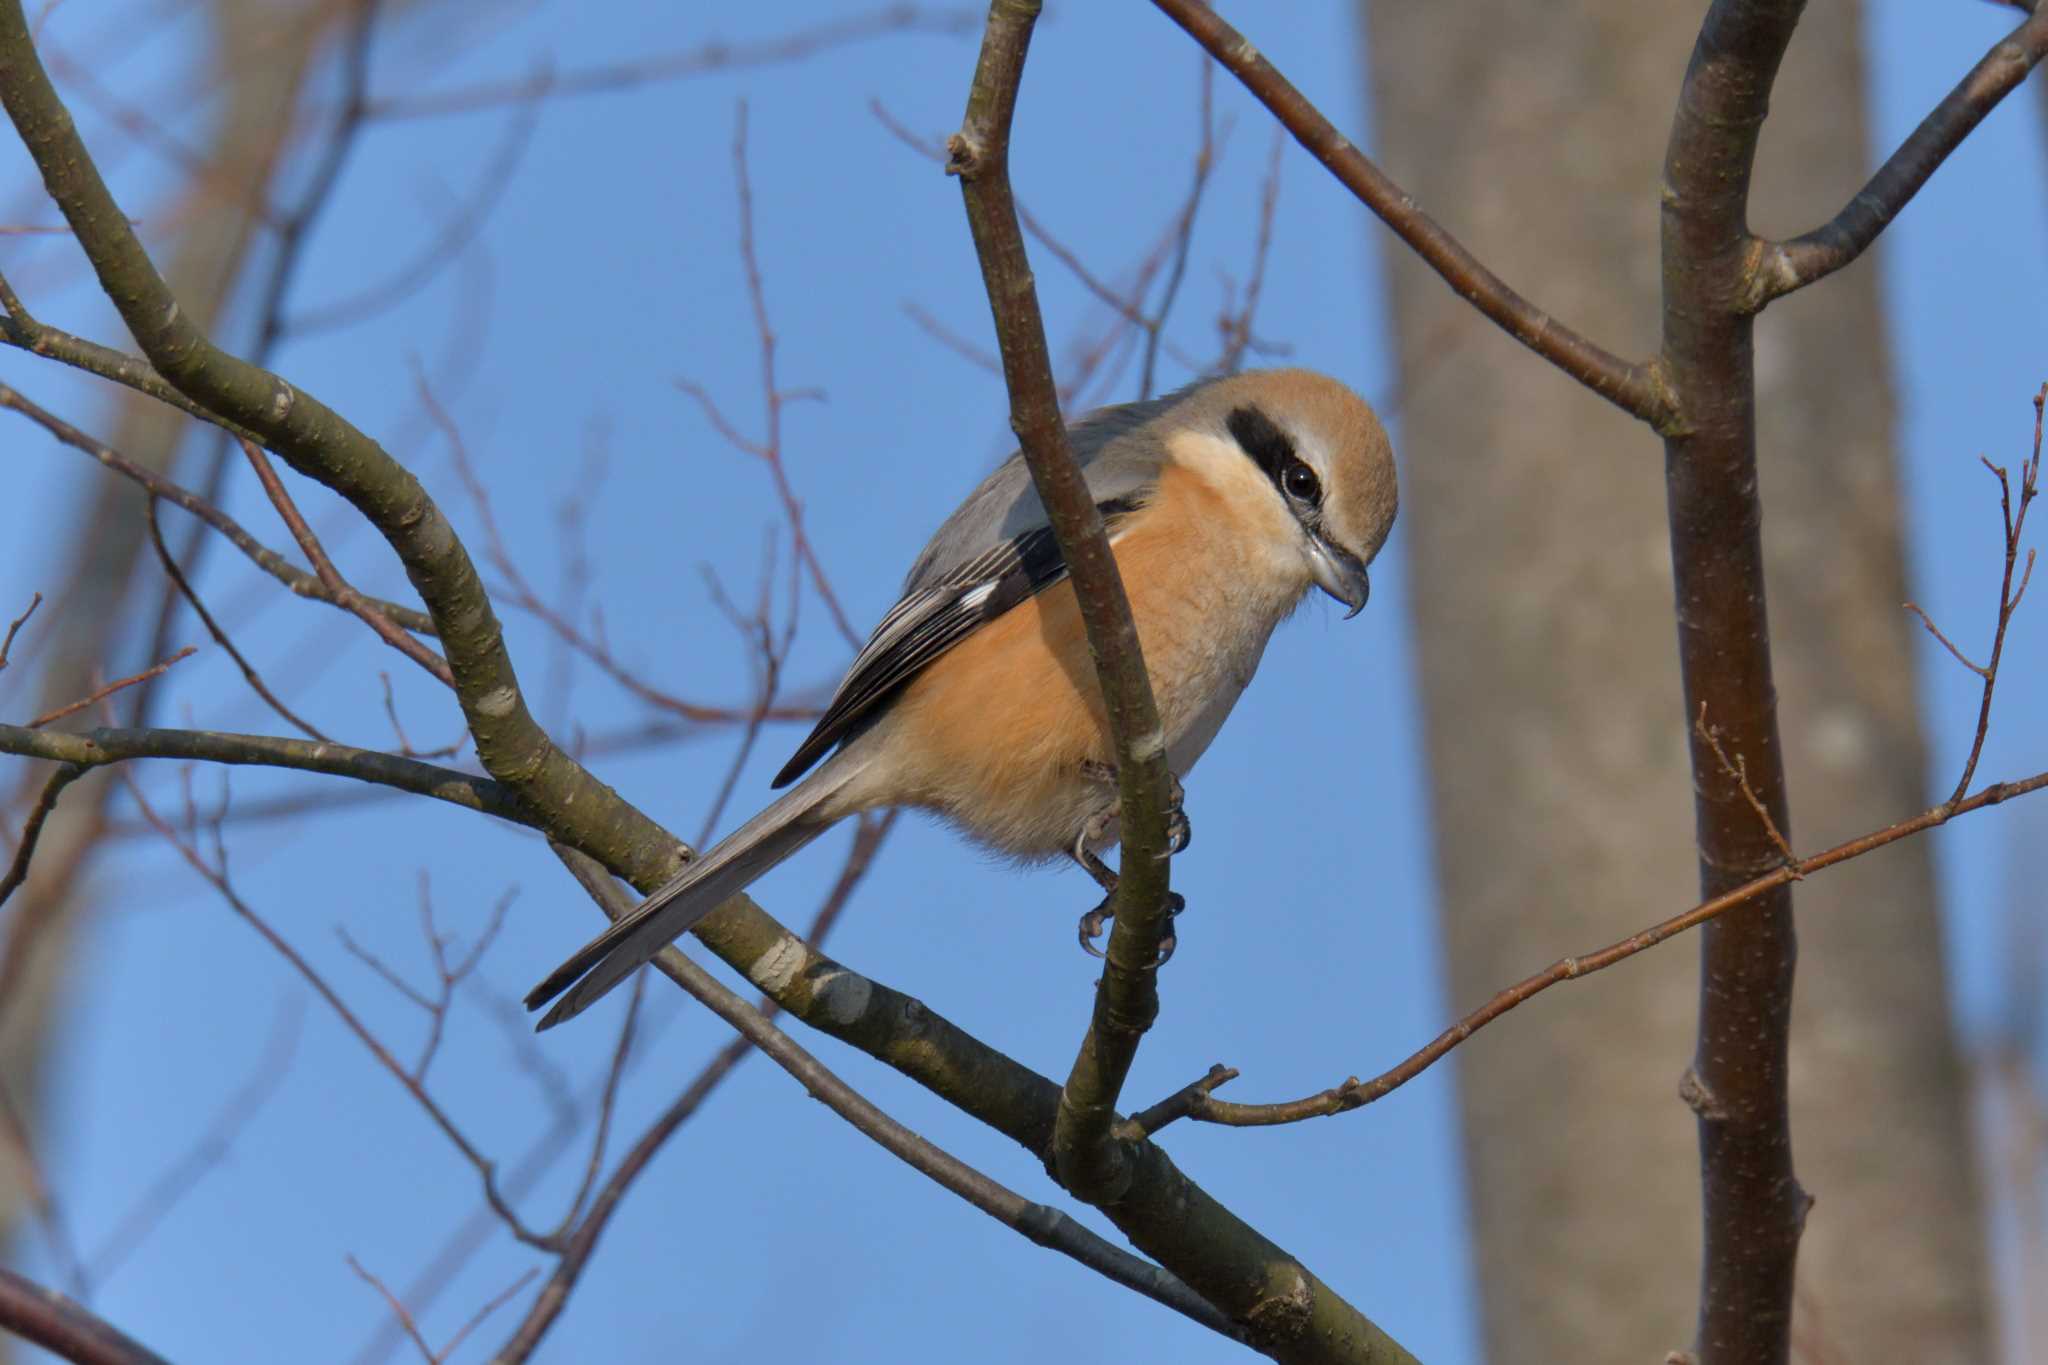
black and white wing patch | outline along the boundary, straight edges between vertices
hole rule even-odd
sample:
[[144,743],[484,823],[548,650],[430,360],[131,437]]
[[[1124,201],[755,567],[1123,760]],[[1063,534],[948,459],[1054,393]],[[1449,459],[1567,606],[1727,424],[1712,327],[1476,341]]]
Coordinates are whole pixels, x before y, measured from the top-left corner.
[[[857,723],[928,665],[981,626],[1064,579],[1068,573],[1051,527],[1042,527],[1001,543],[907,594],[883,618],[851,666],[814,730],[771,783],[777,789],[794,781],[855,729]],[[1126,496],[1097,504],[1109,533],[1140,507],[1138,498]]]

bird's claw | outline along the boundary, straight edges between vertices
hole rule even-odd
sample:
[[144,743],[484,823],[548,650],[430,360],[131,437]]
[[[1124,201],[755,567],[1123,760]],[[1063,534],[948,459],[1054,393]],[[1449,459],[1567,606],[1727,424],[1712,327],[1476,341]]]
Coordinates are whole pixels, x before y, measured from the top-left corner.
[[[1115,913],[1113,908],[1114,894],[1113,889],[1098,906],[1081,916],[1077,926],[1079,943],[1084,951],[1098,959],[1107,956],[1097,944]],[[1154,970],[1165,965],[1173,955],[1177,946],[1176,922],[1186,905],[1184,897],[1176,892],[1169,892],[1165,908],[1168,919],[1167,928],[1159,943],[1158,954],[1152,966]]]
[[1175,802],[1167,811],[1167,842],[1165,848],[1156,856],[1160,861],[1164,861],[1184,851],[1191,841],[1191,825],[1179,803],[1178,782],[1176,782]]
[[[1191,843],[1191,825],[1184,811],[1185,788],[1178,775],[1168,771],[1169,785],[1166,812],[1167,845],[1157,856],[1161,862],[1183,852]],[[1080,846],[1102,837],[1118,813],[1117,807],[1111,804],[1090,821],[1090,829],[1085,831],[1074,856],[1085,867],[1090,866],[1079,850]],[[1116,766],[1085,759],[1082,764],[1084,775],[1099,783],[1115,787],[1119,777]]]
[[1096,958],[1105,958],[1106,954],[1097,944],[1115,913],[1111,907],[1114,896],[1113,890],[1098,906],[1081,916],[1077,926],[1079,943],[1083,951]]

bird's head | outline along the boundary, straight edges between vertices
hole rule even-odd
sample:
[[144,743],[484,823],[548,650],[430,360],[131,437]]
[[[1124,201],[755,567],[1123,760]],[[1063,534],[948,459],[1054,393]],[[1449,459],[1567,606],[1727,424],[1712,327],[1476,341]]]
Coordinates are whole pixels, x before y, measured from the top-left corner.
[[[1300,589],[1313,583],[1348,607],[1347,617],[1364,608],[1370,592],[1367,568],[1386,540],[1397,511],[1396,472],[1389,439],[1371,407],[1342,383],[1309,370],[1282,369],[1246,372],[1187,390],[1180,409],[1166,415],[1166,425],[1201,434],[1210,478],[1227,478],[1233,500],[1245,517],[1243,531],[1279,574],[1300,574]],[[1245,462],[1232,471],[1231,460]]]

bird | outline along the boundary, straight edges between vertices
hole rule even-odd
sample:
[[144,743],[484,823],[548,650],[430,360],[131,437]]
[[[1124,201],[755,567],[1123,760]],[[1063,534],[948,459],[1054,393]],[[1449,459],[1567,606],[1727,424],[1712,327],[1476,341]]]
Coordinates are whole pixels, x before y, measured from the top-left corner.
[[[682,933],[841,820],[866,811],[903,806],[933,812],[988,849],[1024,864],[1070,857],[1111,893],[1117,879],[1099,855],[1118,841],[1115,751],[1074,588],[1022,454],[1012,454],[967,495],[915,559],[898,602],[882,617],[809,734],[771,784],[788,790],[561,964],[524,998],[529,1011],[555,1003],[537,1027],[547,1030],[585,1010]],[[1095,410],[1069,428],[1070,446],[1103,521],[1125,590],[1157,706],[1175,794],[1251,680],[1273,631],[1317,586],[1357,615],[1370,596],[1369,565],[1385,543],[1398,508],[1391,442],[1372,408],[1338,379],[1288,367],[1207,378],[1160,397]],[[1175,800],[1168,852],[1185,847],[1190,829]],[[1107,913],[1107,901],[1081,920],[1084,947]]]

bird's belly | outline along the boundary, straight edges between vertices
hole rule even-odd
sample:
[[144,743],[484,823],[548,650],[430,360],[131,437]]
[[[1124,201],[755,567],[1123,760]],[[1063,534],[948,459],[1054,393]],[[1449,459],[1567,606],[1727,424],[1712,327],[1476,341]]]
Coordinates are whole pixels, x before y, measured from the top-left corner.
[[[1116,789],[1100,775],[1116,761],[1093,665],[1070,585],[1061,584],[1003,615],[944,655],[906,688],[872,736],[892,757],[858,795],[860,805],[909,805],[934,810],[990,849],[1025,861],[1054,857],[1068,850],[1090,820],[1116,801]],[[1208,747],[1253,675],[1273,625],[1263,621],[1223,647],[1210,631],[1170,629],[1141,597],[1133,603],[1171,769],[1184,778]],[[1102,846],[1116,842],[1113,828]]]

